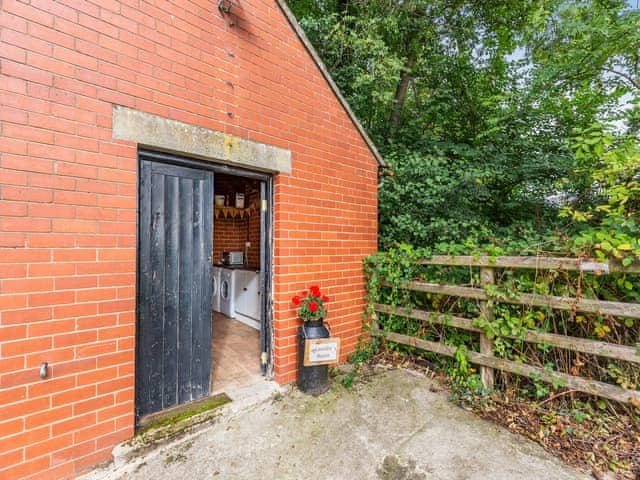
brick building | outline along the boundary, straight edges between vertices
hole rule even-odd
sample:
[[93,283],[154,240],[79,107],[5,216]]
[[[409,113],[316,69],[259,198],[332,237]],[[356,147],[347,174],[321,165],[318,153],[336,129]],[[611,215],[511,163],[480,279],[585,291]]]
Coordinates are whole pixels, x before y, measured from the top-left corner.
[[[297,318],[289,298],[315,282],[331,297],[329,320],[333,334],[342,338],[342,360],[355,347],[361,328],[364,294],[361,259],[377,249],[377,174],[382,161],[281,0],[234,1],[230,12],[219,11],[218,0],[1,0],[0,9],[0,475],[2,479],[71,477],[110,457],[113,446],[133,436],[138,417],[213,392],[208,365],[197,363],[197,355],[207,358],[211,328],[197,325],[197,318],[211,318],[210,266],[221,259],[222,251],[243,251],[242,264],[253,267],[259,286],[260,359],[263,373],[284,384],[295,380]],[[184,367],[198,377],[196,390],[152,390]],[[174,324],[188,310],[191,357],[177,357],[171,345],[188,337]],[[162,363],[159,371],[147,371],[141,352]],[[158,315],[165,319],[161,329],[150,328]]]

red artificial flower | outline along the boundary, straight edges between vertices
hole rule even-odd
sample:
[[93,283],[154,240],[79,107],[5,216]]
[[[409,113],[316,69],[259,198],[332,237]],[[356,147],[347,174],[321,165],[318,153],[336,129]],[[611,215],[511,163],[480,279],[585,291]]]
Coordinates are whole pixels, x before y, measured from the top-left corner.
[[297,295],[293,297],[292,300],[293,305],[298,306],[299,306],[301,302],[301,298]]
[[321,295],[319,287],[317,285],[314,285],[310,286],[310,291],[313,296],[318,297]]
[[327,295],[323,295],[322,298],[323,302],[329,302],[330,299],[329,298]]
[[318,305],[315,301],[311,301],[308,305],[308,309],[312,312],[316,312],[318,309]]

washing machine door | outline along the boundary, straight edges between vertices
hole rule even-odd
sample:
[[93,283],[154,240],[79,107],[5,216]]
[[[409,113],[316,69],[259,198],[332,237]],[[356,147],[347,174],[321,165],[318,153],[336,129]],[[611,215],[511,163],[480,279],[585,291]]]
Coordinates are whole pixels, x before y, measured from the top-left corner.
[[220,295],[222,299],[226,301],[229,300],[231,294],[230,289],[230,283],[228,279],[224,279],[221,281],[220,288]]

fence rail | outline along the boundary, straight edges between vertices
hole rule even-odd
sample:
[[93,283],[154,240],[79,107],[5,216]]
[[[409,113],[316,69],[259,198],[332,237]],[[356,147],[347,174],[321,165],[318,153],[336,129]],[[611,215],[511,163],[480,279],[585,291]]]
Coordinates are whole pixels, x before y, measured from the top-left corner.
[[607,262],[596,262],[588,259],[553,257],[543,257],[531,256],[527,257],[511,256],[498,256],[494,257],[486,256],[458,256],[436,255],[426,259],[420,260],[419,263],[425,265],[459,266],[500,268],[554,270],[579,271],[604,274],[617,272],[640,273],[640,262],[635,262],[625,268],[620,261],[614,260]]
[[[480,365],[480,376],[485,387],[492,388],[494,380],[494,369],[539,379],[549,383],[560,383],[572,389],[622,402],[640,405],[640,391],[626,389],[606,383],[546,369],[493,356],[493,345],[483,329],[475,327],[472,319],[440,313],[381,304],[373,304],[373,310],[378,313],[389,314],[462,329],[480,334],[480,352],[468,352],[470,362]],[[561,310],[568,310],[640,319],[640,304],[522,293],[513,297],[497,297],[489,295],[485,289],[452,285],[444,285],[418,281],[412,281],[397,287],[407,290],[432,293],[480,300],[481,315],[488,319],[493,317],[492,302],[535,306]],[[639,273],[640,269],[636,263],[626,268],[616,262],[609,263],[587,262],[580,259],[541,257],[498,257],[437,256],[418,262],[425,265],[480,267],[481,286],[493,285],[495,281],[495,269],[510,268],[549,270],[553,269],[605,274],[616,272]],[[532,330],[528,329],[520,336],[506,335],[506,337],[614,359],[640,364],[640,354],[636,348],[617,344]],[[380,330],[374,320],[372,335],[386,338],[391,341],[448,356],[455,356],[456,347],[397,333]]]
[[574,310],[580,312],[617,316],[640,319],[640,304],[635,304],[587,299],[577,299],[573,297],[564,297],[545,295],[521,293],[516,297],[509,297],[493,298],[482,288],[456,286],[414,281],[408,283],[405,288],[409,290],[481,300],[486,301],[491,299],[503,303],[542,307],[563,310]]

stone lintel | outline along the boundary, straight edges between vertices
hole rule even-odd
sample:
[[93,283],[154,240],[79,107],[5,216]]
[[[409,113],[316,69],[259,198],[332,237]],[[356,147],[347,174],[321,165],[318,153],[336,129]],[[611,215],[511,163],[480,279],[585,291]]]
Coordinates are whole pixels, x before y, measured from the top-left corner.
[[178,121],[120,106],[113,105],[113,138],[135,142],[143,146],[196,157],[202,159],[261,171],[291,173],[291,150],[284,149]]

